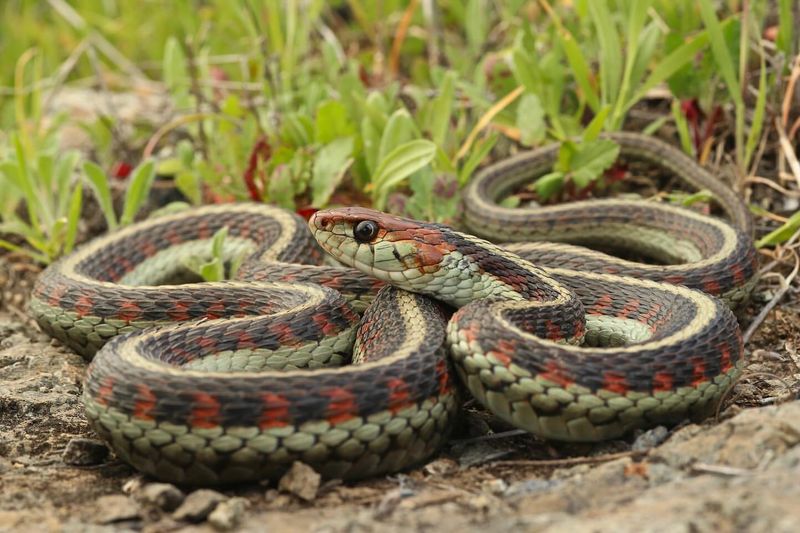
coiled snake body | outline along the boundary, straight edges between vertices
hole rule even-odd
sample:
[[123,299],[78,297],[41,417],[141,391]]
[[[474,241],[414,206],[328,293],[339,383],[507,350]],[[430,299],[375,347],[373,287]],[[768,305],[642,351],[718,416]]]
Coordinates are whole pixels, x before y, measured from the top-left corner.
[[[619,437],[633,428],[707,416],[740,370],[743,347],[734,315],[722,301],[687,287],[612,274],[632,274],[704,289],[735,306],[745,299],[754,275],[755,254],[747,230],[679,208],[614,200],[556,208],[555,221],[538,217],[532,226],[494,204],[547,156],[533,152],[485,169],[465,191],[467,222],[472,231],[494,238],[539,239],[552,233],[556,240],[585,243],[587,239],[615,248],[632,244],[649,256],[682,264],[662,266],[642,265],[559,244],[513,245],[510,250],[442,225],[409,220],[361,208],[334,209],[313,214],[309,224],[280,209],[259,205],[211,206],[144,222],[93,241],[46,270],[35,287],[30,309],[44,329],[93,361],[85,377],[84,398],[88,419],[122,459],[146,473],[171,482],[207,485],[277,477],[296,459],[308,463],[327,477],[359,478],[403,469],[432,455],[445,440],[459,404],[451,365],[472,394],[499,417],[547,439],[590,441]],[[186,284],[183,256],[209,254],[208,240],[221,227],[228,227],[225,256],[251,255],[236,281]],[[715,190],[722,186],[680,154],[649,138],[617,135],[624,156],[682,162],[696,184]],[[733,193],[715,197],[738,224],[747,218]],[[326,252],[350,268],[313,265],[321,259],[312,235]],[[458,309],[448,322],[445,310],[427,295]],[[360,321],[354,310],[371,302]],[[595,273],[574,269],[589,265]]]

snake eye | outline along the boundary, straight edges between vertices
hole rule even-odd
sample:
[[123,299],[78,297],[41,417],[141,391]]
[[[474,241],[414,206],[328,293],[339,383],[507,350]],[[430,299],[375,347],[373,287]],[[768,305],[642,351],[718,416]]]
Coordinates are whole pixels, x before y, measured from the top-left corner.
[[370,241],[377,235],[379,228],[378,224],[371,220],[365,220],[358,222],[354,229],[354,236],[357,241],[361,243],[365,243]]

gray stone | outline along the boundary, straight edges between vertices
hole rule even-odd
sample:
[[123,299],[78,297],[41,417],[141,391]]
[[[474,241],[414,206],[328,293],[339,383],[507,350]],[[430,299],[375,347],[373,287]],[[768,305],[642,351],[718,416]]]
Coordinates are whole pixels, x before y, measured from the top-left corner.
[[177,520],[182,520],[192,522],[202,522],[216,508],[218,504],[226,499],[224,495],[216,491],[208,489],[200,489],[191,493],[185,498],[183,502],[174,512],[172,516]]
[[124,495],[108,495],[99,497],[96,501],[97,516],[96,514],[95,522],[99,524],[107,524],[137,519],[139,518],[139,508],[135,501]]
[[320,485],[321,476],[311,467],[299,461],[295,461],[292,466],[280,480],[278,486],[279,490],[290,493],[306,501],[311,501],[315,499]]
[[109,450],[105,443],[96,439],[82,438],[73,438],[68,442],[62,455],[62,459],[65,464],[73,466],[88,466],[102,464],[107,458],[109,454]]
[[245,498],[234,497],[218,504],[216,508],[212,511],[208,517],[208,521],[211,525],[220,530],[229,530],[234,529],[240,522],[249,503]]
[[141,501],[154,505],[165,511],[173,511],[185,500],[185,494],[179,489],[172,484],[164,483],[150,483],[141,488],[138,494]]

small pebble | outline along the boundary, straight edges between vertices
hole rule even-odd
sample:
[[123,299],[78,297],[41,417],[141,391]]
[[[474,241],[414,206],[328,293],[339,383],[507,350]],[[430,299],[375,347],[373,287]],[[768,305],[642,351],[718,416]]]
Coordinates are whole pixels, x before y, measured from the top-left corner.
[[62,459],[65,464],[73,466],[88,466],[102,464],[107,458],[109,454],[109,450],[105,443],[96,439],[80,438],[73,438],[68,443],[62,455]]
[[241,520],[247,507],[249,502],[243,498],[235,497],[218,504],[216,508],[212,511],[208,517],[208,521],[211,525],[220,530],[230,530],[235,528]]
[[226,499],[224,495],[216,491],[208,489],[200,489],[191,493],[186,497],[181,505],[173,512],[172,516],[177,520],[183,520],[191,522],[200,522],[206,519],[211,512],[216,508],[218,504]]
[[500,495],[504,493],[509,487],[508,483],[504,480],[499,478],[488,480],[482,483],[482,487],[488,492],[494,495]]
[[168,511],[173,511],[184,501],[185,497],[184,493],[179,489],[173,485],[166,483],[149,483],[140,490],[139,495],[142,501],[154,505],[163,510]]
[[321,476],[311,467],[299,461],[295,461],[292,466],[280,480],[278,486],[279,490],[290,493],[306,501],[311,501],[315,499],[320,485]]
[[645,451],[659,445],[666,440],[669,435],[669,430],[663,426],[658,426],[649,430],[638,436],[631,447],[632,451]]
[[139,517],[139,508],[135,501],[124,495],[109,495],[99,497],[96,501],[97,515],[95,519],[96,523],[101,524],[107,524],[136,519]]

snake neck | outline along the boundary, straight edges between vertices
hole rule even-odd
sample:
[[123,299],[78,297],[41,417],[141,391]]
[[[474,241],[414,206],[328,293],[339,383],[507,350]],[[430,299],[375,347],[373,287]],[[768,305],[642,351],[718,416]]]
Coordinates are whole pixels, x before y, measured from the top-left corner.
[[575,298],[572,293],[535,265],[485,240],[453,230],[446,226],[431,223],[430,228],[441,232],[442,240],[440,247],[444,252],[438,268],[432,272],[431,279],[410,279],[406,289],[422,293],[459,308],[474,301],[489,298],[509,300],[530,300],[540,302],[563,302]]

